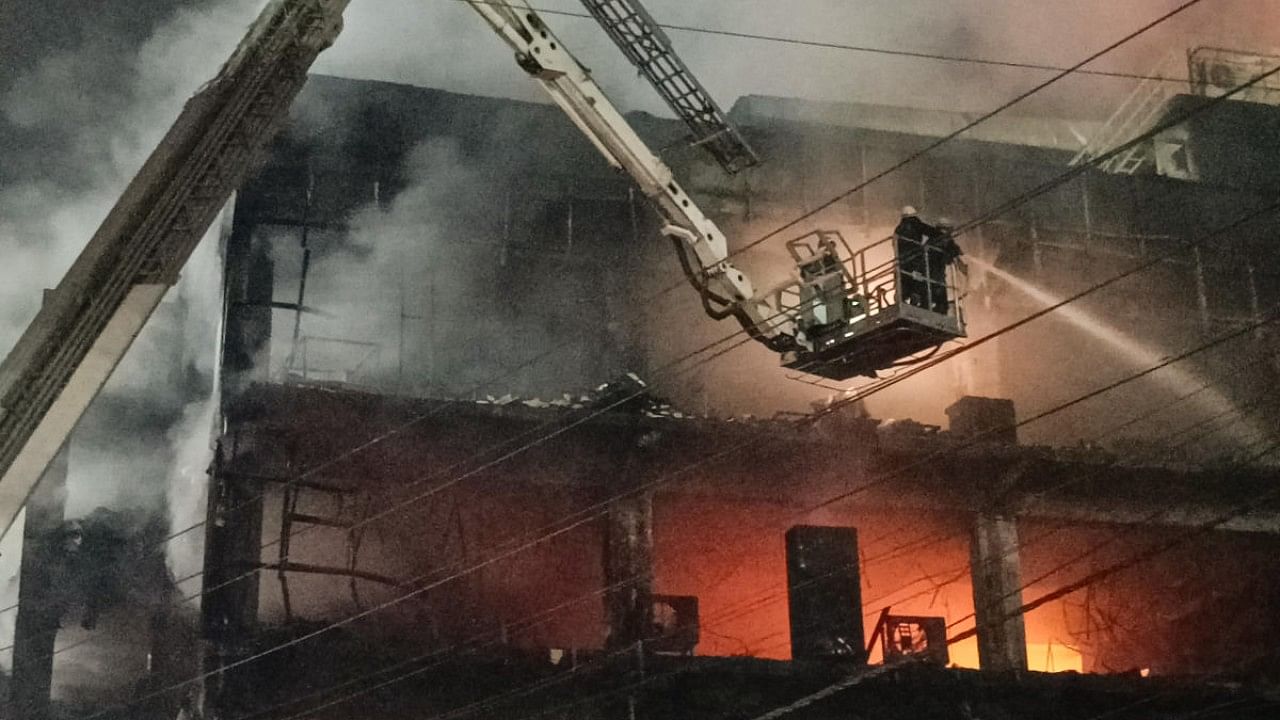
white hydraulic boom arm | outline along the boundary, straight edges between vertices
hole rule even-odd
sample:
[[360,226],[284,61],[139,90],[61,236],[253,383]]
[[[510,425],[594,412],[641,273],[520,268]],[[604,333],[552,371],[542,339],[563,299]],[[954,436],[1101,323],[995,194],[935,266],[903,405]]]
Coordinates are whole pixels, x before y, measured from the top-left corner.
[[656,157],[577,60],[523,0],[467,0],[472,7],[515,52],[517,64],[540,83],[545,90],[613,166],[628,173],[655,205],[664,220],[663,234],[677,242],[686,273],[700,293],[708,313],[717,318],[735,316],[751,336],[781,353],[796,347],[792,319],[773,306],[765,297],[759,296],[750,280],[728,260],[728,248],[724,234],[698,207],[676,181],[668,165]]

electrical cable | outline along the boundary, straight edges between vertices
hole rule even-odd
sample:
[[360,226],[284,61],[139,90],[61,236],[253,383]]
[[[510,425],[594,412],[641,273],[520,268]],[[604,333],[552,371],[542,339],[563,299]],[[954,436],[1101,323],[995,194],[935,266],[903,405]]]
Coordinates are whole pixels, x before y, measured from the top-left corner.
[[[360,685],[381,675],[434,658],[442,658],[437,662],[415,668],[393,678],[370,687],[362,688],[359,692],[327,700],[323,703],[287,717],[283,720],[305,716],[337,705],[421,674],[440,666],[449,659],[449,653],[466,648],[476,650],[504,644],[502,631],[487,631],[475,635],[446,647],[436,649],[383,667],[359,677],[347,680],[336,686],[324,687],[302,696],[276,703],[269,707],[240,716],[233,720],[252,720],[333,692]],[[519,620],[507,627],[509,633],[513,627],[516,633],[536,625],[562,611],[580,603],[602,596],[636,582],[636,577],[623,580],[575,597],[548,609]]]
[[[549,420],[513,439],[504,440],[476,454],[447,467],[443,470],[411,483],[408,487],[416,486],[471,462],[491,451],[498,450],[525,436],[546,428],[555,427],[554,431],[467,472],[450,478],[446,482],[395,506],[394,510],[381,512],[375,516],[367,515],[348,531],[359,529],[412,504],[435,494],[464,480],[589,421],[642,395],[643,389],[613,402],[567,424],[560,419]],[[200,598],[261,572],[262,567],[253,567],[245,572],[181,598],[185,602]],[[731,334],[688,353],[656,371],[659,376],[668,370],[676,371],[679,364],[740,335],[742,330]],[[744,338],[708,356],[689,369],[694,369],[748,343],[750,338]],[[93,642],[90,636],[56,650],[53,656]],[[291,539],[319,530],[318,526],[309,525],[288,534]],[[424,414],[403,424],[400,429],[406,429],[444,408]],[[204,569],[175,580],[178,585],[204,575]],[[237,509],[248,505],[266,496],[264,492],[237,505]],[[276,539],[263,544],[260,549],[264,550],[282,542]],[[390,437],[393,433],[389,432],[377,437],[378,442]],[[171,534],[171,538],[189,532],[191,528]],[[368,449],[375,442],[361,444],[360,450]]]
[[[1058,589],[1022,606],[1013,616],[1023,614],[1052,600],[1135,565],[1176,547],[1189,539],[1212,529],[1228,521],[1231,515],[1245,512],[1239,509],[1219,517],[1177,540],[1147,551],[1116,565],[1091,574],[1085,578]],[[840,682],[805,698],[798,706],[794,703],[761,716],[770,718],[779,717],[811,704],[822,697],[828,697],[842,688]],[[973,635],[975,631],[968,631],[948,639],[948,645],[964,640]],[[1255,459],[1280,449],[1280,443],[1276,443],[1258,455]],[[667,677],[687,672],[684,668],[667,673]],[[882,669],[895,668],[901,665],[887,664],[878,667]],[[1280,496],[1280,489],[1264,494],[1268,496]],[[645,679],[641,684],[651,683],[655,679]],[[635,687],[623,689],[629,692]],[[521,720],[531,716],[521,716]],[[434,717],[427,720],[438,720]]]
[[[1077,525],[1077,523],[1065,523],[1059,527],[1049,531],[1034,539],[1019,542],[1018,549],[1021,553],[1058,532]],[[1041,582],[1056,573],[1082,559],[1085,555],[1081,555],[1042,575],[1023,584],[1022,590]],[[1193,430],[1210,424],[1225,413],[1221,413],[1198,421],[1169,437],[1174,437],[1188,430]],[[1177,506],[1177,501],[1167,503],[1166,509],[1155,513],[1139,524],[1149,524],[1158,521],[1161,515]],[[1195,441],[1193,438],[1167,448],[1166,457],[1172,458],[1183,446]],[[1086,480],[1098,475],[1086,476],[1034,494],[1033,497],[1043,495],[1080,480]],[[957,572],[966,573],[972,570],[971,564],[967,562],[946,572]],[[898,603],[909,601],[937,588],[931,588],[898,601]],[[948,627],[953,627],[972,617],[972,612],[950,623]],[[874,606],[889,598],[884,595],[880,600],[872,601],[866,604]],[[951,534],[940,538],[940,542],[956,538],[957,534]],[[895,590],[892,594],[921,581],[917,580],[902,588]],[[1115,536],[1099,545],[1105,545],[1116,540]]]
[[[1105,49],[1092,55],[1071,68],[1064,69],[1061,74],[1029,91],[1005,106],[989,113],[976,120],[953,135],[957,135],[977,125],[1002,111],[1009,106],[1035,93],[1064,76],[1079,69],[1098,57],[1107,53],[1134,38],[1144,33],[1153,27],[1180,13],[1201,1],[1199,0],[1189,0],[1189,1],[1169,12],[1159,18]],[[860,185],[850,190],[833,200],[827,202],[817,208],[802,215],[795,221],[791,225],[813,215],[850,194],[896,170],[900,166],[896,166],[879,174],[875,177]],[[757,244],[782,231],[786,227],[780,228],[748,245],[747,247],[733,253],[731,255],[746,249]],[[1240,87],[1223,97],[1230,97],[1232,94],[1237,93],[1263,79],[1265,76],[1254,79],[1255,80]],[[173,534],[173,538],[179,536],[204,525],[203,520],[188,528]],[[942,143],[936,143],[908,159],[903,165]],[[187,581],[200,575],[196,574],[182,579],[182,581]]]
[[[1243,333],[1236,333],[1229,337],[1220,338],[1220,339],[1211,342],[1210,344],[1215,346],[1228,339],[1233,339]],[[1204,390],[1206,388],[1200,388],[1200,389],[1187,394],[1188,395],[1183,396],[1183,398],[1179,398],[1179,400],[1181,400],[1191,396],[1199,392]],[[1149,370],[1139,374],[1134,378],[1139,377],[1140,377],[1152,371],[1154,371],[1154,369],[1149,369]],[[1245,328],[1244,333],[1250,332],[1256,328],[1248,327],[1250,328]],[[962,574],[966,573],[965,572],[965,568],[960,568],[959,571]],[[936,588],[933,588],[929,589],[936,592]],[[1199,348],[1197,350],[1192,352],[1199,352]],[[925,592],[927,592],[930,590],[926,590]],[[1175,362],[1177,361],[1176,359]],[[1132,421],[1129,422],[1131,423]],[[1205,421],[1200,421],[1203,422]],[[945,582],[944,585],[946,584]]]
[[[582,523],[578,523],[574,525],[571,525],[571,527],[576,527]],[[564,532],[564,530],[558,530],[560,531],[555,534],[558,534]],[[486,564],[488,564],[494,560],[489,560],[491,561],[486,561]],[[1251,329],[1253,328],[1248,328]]]
[[[541,681],[533,686],[503,694],[502,699],[506,699],[510,696],[523,696],[555,682],[561,682],[566,678],[554,678],[547,681]],[[450,718],[454,718],[469,714],[468,710],[476,710],[483,707],[491,706],[493,702],[478,702],[460,709],[455,709],[450,711],[445,715],[435,717]],[[1199,391],[1195,391],[1180,398],[1179,400],[1189,397]],[[1125,424],[1132,424],[1132,420]],[[293,716],[294,717],[300,717],[303,715]],[[1144,413],[1145,416],[1151,413]],[[964,572],[963,568],[960,572]]]
[[[971,562],[966,562],[948,569],[943,574],[955,573],[960,574],[958,578],[923,590],[890,603],[885,603],[893,595],[921,582],[928,578],[920,578],[864,604],[874,607],[884,603],[888,605],[898,605],[915,599],[931,592],[936,592],[942,587],[958,582],[972,571]],[[1050,537],[1073,527],[1078,527],[1078,523],[1065,522],[1032,539],[1020,540],[1018,546],[1019,553],[1032,548]],[[1078,561],[1087,555],[1081,555],[1044,574],[1024,583],[1023,590],[1039,583]],[[1168,504],[1165,510],[1159,511],[1138,524],[1156,523],[1162,515],[1177,505],[1176,501]],[[1032,495],[1039,496],[1067,485],[1099,476],[1096,474],[1088,475]],[[963,534],[952,533],[941,536],[933,545],[957,539]],[[973,612],[949,623],[948,627],[954,627],[973,617]],[[1169,449],[1169,457],[1178,450],[1185,442]],[[1117,535],[1097,545],[1105,545],[1118,540]],[[877,614],[873,612],[864,617],[873,617]],[[1194,426],[1204,424],[1203,419]],[[1100,549],[1095,544],[1094,549]]]
[[1254,82],[1256,82],[1255,80]]
[[[367,610],[327,626],[323,629],[281,644],[270,650],[255,654],[234,662],[223,668],[220,672],[232,669],[282,649],[295,645],[330,629],[347,625],[355,620],[396,604],[438,586],[444,582],[467,573],[460,573],[443,580],[431,583],[424,587],[415,590],[392,601],[375,606]],[[1025,318],[987,336],[978,341],[959,350],[969,350],[994,337],[999,333],[1009,332],[1051,312],[1092,292],[1110,285],[1139,271],[1139,268],[1150,267],[1153,263],[1146,263],[1095,285],[1092,289],[1086,290],[1046,309]],[[510,551],[499,554],[473,566],[468,572],[473,572],[477,569],[488,566],[528,548],[560,535],[572,529],[583,525],[599,514],[601,505],[597,503],[594,514],[571,523],[565,527],[551,530],[542,536],[519,546]],[[677,471],[670,473],[647,485],[651,486],[669,481],[707,463],[728,456],[729,452],[740,449],[747,444],[743,444],[718,453],[711,454]],[[1266,212],[1275,209],[1277,204],[1270,207],[1252,211],[1210,235],[1215,236],[1234,229],[1240,225],[1262,215]],[[182,687],[207,677],[209,672],[170,688],[160,689],[145,697],[151,697],[176,687]],[[815,414],[814,419],[834,411],[835,405],[823,411]],[[944,361],[958,353],[952,352],[936,360],[932,364]],[[838,497],[823,504],[829,504],[844,498]],[[1191,245],[1196,245],[1208,238],[1202,238]],[[605,506],[613,501],[607,499]],[[629,491],[622,498],[633,493]],[[894,380],[900,381],[901,377]]]
[[[1005,327],[970,342],[966,345],[948,352],[933,360],[905,370],[875,386],[873,391],[878,392],[891,385],[895,385],[964,353],[969,352],[1005,334],[1030,323],[1080,299],[1154,267],[1189,249],[1200,247],[1205,241],[1234,230],[1261,217],[1280,209],[1280,203],[1274,203],[1247,213],[1231,223],[1196,240],[1184,243],[1185,247],[1156,256],[1152,259],[1138,264],[1122,272],[1024,317]],[[857,393],[845,398],[838,399],[822,411],[811,416],[814,421],[821,415],[836,412],[848,405],[858,402],[867,397],[869,393]]]
[[[1131,420],[1127,421],[1123,425],[1123,427],[1128,427],[1128,425],[1132,425],[1135,421],[1145,418],[1154,414],[1158,411],[1162,410],[1166,406],[1161,406],[1154,410],[1148,411],[1139,416]],[[1180,397],[1173,402],[1179,402],[1191,396],[1197,395],[1197,393],[1204,391],[1207,387],[1211,387],[1206,385],[1207,386],[1203,386],[1195,391],[1191,392],[1186,395]],[[1202,420],[1192,427],[1204,424],[1208,420]],[[1244,332],[1252,332],[1252,328],[1247,328]],[[961,573],[964,573],[964,569],[960,569]],[[1183,429],[1189,429],[1188,427]],[[1212,420],[1213,418],[1209,419]]]
[[[795,227],[805,220],[822,212],[865,188],[898,171],[976,127],[985,123],[1082,68],[1201,2],[1203,0],[1187,0],[1178,6],[1068,68],[981,115],[952,132],[927,144],[919,150],[828,200],[792,219],[728,254],[727,259],[737,256]],[[1272,75],[1274,71],[1256,78],[1244,86],[1238,87],[1223,97],[1228,99]],[[1108,156],[1104,155],[1076,167],[1082,171]],[[654,296],[664,295],[678,285],[665,288]],[[1068,178],[1075,176],[1069,173]]]
[[[1172,407],[1208,389],[1212,385],[1207,383],[1198,389],[1182,395],[1169,402],[1147,411],[1117,426],[1109,428],[1097,434],[1095,441],[1111,437],[1122,430]],[[916,552],[959,538],[964,533],[940,532],[925,537],[930,542],[923,544],[915,542],[905,544],[900,549]],[[1080,475],[1034,493],[1029,497],[1040,497],[1076,484],[1099,477],[1106,467],[1094,472]],[[1078,524],[1068,521],[1032,540],[1023,541],[1019,546],[1020,550],[1027,549],[1059,531]],[[886,601],[893,595],[921,581],[920,579],[899,587],[873,600],[865,602],[865,606],[877,606]],[[1213,422],[1226,413],[1221,413],[1202,419],[1173,434],[1171,438]],[[771,594],[762,599],[765,603],[759,607],[766,607],[785,595],[787,588],[785,583],[780,591],[776,586]],[[1189,441],[1169,448],[1167,453],[1170,457]],[[972,569],[966,564],[943,572],[949,573]],[[892,604],[898,604],[914,599],[924,593],[918,593]],[[727,619],[739,617],[757,609],[748,607],[746,611]],[[829,573],[814,579],[816,581],[830,575]],[[1115,467],[1115,462],[1107,467]],[[875,611],[867,616],[875,616]]]
[[[1098,476],[1096,472],[1094,475],[1086,475],[1048,489],[1036,493],[1032,496],[1042,496],[1050,492],[1060,489],[1065,486]],[[1192,430],[1201,427],[1214,421],[1226,413],[1218,413],[1220,414],[1200,420],[1192,424],[1178,433],[1174,433],[1174,437],[1188,430]],[[1251,332],[1253,328],[1247,328],[1244,333],[1234,333],[1229,337],[1220,338],[1216,343],[1224,342],[1239,337],[1247,332]],[[1170,448],[1167,453],[1171,456],[1188,443],[1194,441],[1193,438]],[[1143,521],[1148,524],[1153,523],[1168,510],[1162,510]],[[1055,572],[1056,570],[1044,576],[1028,582],[1024,588],[1039,582]],[[943,542],[954,538],[956,534],[950,534],[939,538],[939,542]],[[1034,542],[1024,542],[1019,545],[1019,550],[1029,548]],[[972,613],[952,623],[952,626],[966,619],[972,617]],[[1040,540],[1066,527],[1057,530],[1051,531],[1037,540]],[[961,567],[956,570],[971,569],[970,564],[966,563]],[[1191,396],[1205,389],[1201,389],[1180,398],[1180,400]],[[914,599],[921,593],[917,593],[906,600]],[[878,604],[878,600],[869,604],[873,605]],[[1170,505],[1176,505],[1176,503],[1170,503]]]
[[[1167,552],[1228,522],[1249,512],[1262,500],[1270,500],[1280,495],[1280,489],[1276,489],[1261,494],[1252,501],[1238,505],[1228,511],[1194,527],[1189,531],[1173,539],[1146,549],[1125,560],[1107,566],[1022,604],[1004,619],[1010,619],[1027,613],[1057,599]],[[948,638],[948,645],[976,635],[976,627]],[[1253,456],[1254,462],[1280,449],[1280,443],[1275,443]]]
[[[1068,68],[1041,63],[973,57],[947,53],[933,53],[924,51],[895,49],[749,32],[681,24],[658,22],[656,26],[665,30],[754,41],[904,58],[956,64],[966,64],[1043,72],[1064,72]],[[1189,84],[1191,79],[1130,72],[1079,69],[1074,74],[1093,77]],[[545,8],[532,8],[540,15],[556,16],[596,21],[589,13]],[[492,0],[452,0],[461,3],[506,6]]]
[[[1191,0],[1179,7],[1161,17],[1127,37],[1100,52],[1095,54],[1072,68],[1063,69],[1058,76],[1019,97],[1014,103],[1037,92],[1044,87],[1071,72],[1076,72],[1082,67],[1098,57],[1109,52],[1120,45],[1143,33],[1186,9],[1198,3],[1201,0]],[[966,130],[980,123],[1002,111],[1002,108],[989,113],[973,123],[960,130],[957,134]],[[179,536],[185,533],[202,526],[203,521],[174,534],[174,537]],[[827,204],[805,214],[801,219],[821,211],[825,207],[836,201],[832,201]],[[874,180],[884,176],[896,167],[877,176]],[[769,237],[767,236],[756,241],[753,245],[758,243]],[[861,188],[856,188],[845,194],[850,194]],[[781,229],[774,231],[771,235],[777,234]],[[378,442],[378,440],[374,440],[371,444]],[[354,452],[360,452],[357,448]]]
[[[1134,375],[1134,379],[1145,376],[1147,374],[1154,371],[1155,368],[1150,368]],[[1215,347],[1222,342],[1224,342],[1226,338],[1220,338],[1206,344],[1210,347]],[[1241,331],[1233,336],[1233,337],[1250,332],[1256,328],[1246,327]],[[1202,391],[1204,388],[1199,389],[1187,394],[1180,398],[1179,401],[1193,395],[1198,392]],[[1193,353],[1187,353],[1184,357],[1180,357],[1172,360],[1172,363],[1191,355]],[[452,713],[444,717],[456,717]],[[1150,411],[1142,415],[1150,416],[1151,412]],[[1132,419],[1124,424],[1130,424],[1134,421]],[[1193,352],[1198,352],[1201,350],[1199,349]],[[1202,349],[1208,349],[1207,347]]]
[[[1116,541],[1114,537],[1101,543],[1096,543],[1080,553],[1067,560],[1062,562],[1033,579],[1025,582],[1014,592],[1018,594],[1083,560]],[[1154,524],[1164,515],[1177,506],[1170,504],[1143,519],[1140,525],[1149,525]],[[1270,444],[1260,451],[1255,452],[1250,458],[1251,461],[1256,461],[1280,449],[1280,444]],[[1230,520],[1243,515],[1244,511],[1232,513],[1224,519],[1213,523],[1214,528]],[[971,613],[948,624],[948,628],[953,627],[975,616]],[[1012,598],[1013,593],[1001,596],[1001,600]],[[1264,493],[1264,496],[1274,495],[1274,492]]]

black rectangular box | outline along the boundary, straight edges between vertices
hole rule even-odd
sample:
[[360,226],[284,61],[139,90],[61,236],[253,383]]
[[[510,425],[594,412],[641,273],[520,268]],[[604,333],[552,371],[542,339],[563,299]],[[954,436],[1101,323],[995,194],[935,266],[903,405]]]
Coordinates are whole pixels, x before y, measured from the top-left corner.
[[793,659],[843,659],[864,663],[867,657],[863,628],[856,529],[844,527],[795,526],[786,533],[788,598]]

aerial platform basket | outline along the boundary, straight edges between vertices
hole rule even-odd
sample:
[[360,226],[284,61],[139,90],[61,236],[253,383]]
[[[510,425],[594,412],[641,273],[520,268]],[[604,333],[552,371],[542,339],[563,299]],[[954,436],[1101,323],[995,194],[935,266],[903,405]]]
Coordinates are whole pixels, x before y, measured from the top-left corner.
[[912,362],[911,357],[966,335],[957,283],[957,271],[939,244],[900,237],[887,238],[854,253],[839,232],[819,231],[788,242],[788,248],[800,269],[800,282],[779,292],[778,304],[796,318],[796,330],[803,347],[783,355],[783,367],[840,381],[861,375],[875,377],[877,372]]

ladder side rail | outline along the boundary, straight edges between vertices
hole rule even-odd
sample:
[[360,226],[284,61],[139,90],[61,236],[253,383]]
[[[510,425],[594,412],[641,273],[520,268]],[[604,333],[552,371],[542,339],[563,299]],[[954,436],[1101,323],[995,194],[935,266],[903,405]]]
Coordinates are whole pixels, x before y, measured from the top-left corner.
[[[758,156],[729,120],[727,116],[675,51],[673,45],[658,24],[638,0],[583,0],[584,5],[629,60],[638,68],[668,105],[693,131],[695,144],[704,144],[726,171],[732,173],[759,163]],[[677,78],[684,82],[685,88],[674,87],[671,82]],[[689,97],[696,97],[697,103],[691,106],[686,102]]]

